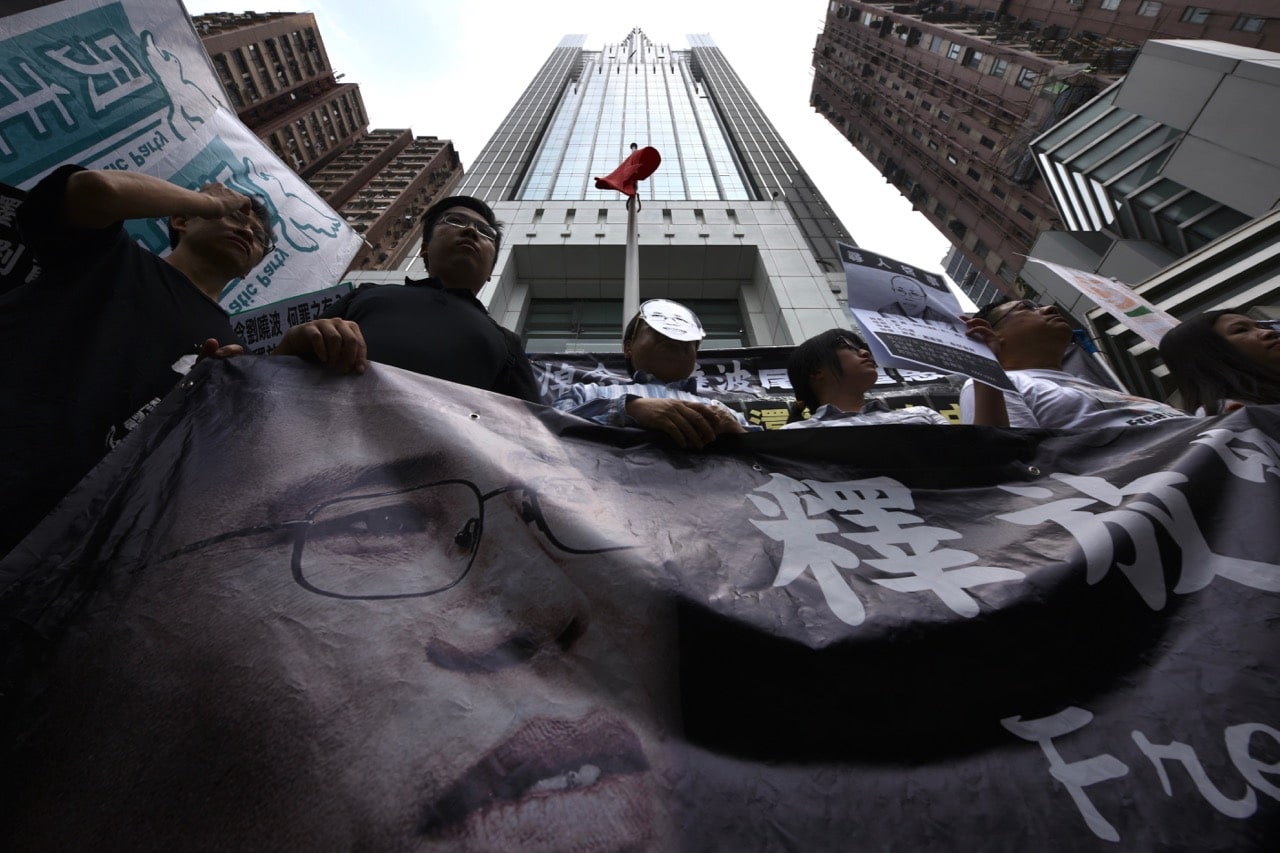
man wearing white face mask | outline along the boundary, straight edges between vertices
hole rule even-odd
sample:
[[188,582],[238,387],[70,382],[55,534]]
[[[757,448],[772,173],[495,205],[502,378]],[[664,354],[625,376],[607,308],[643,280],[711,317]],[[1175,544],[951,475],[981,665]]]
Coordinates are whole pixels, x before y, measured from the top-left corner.
[[555,402],[555,408],[607,425],[637,427],[665,432],[682,448],[702,448],[721,434],[746,432],[747,428],[742,416],[717,401],[698,396],[694,374],[698,346],[706,334],[698,317],[684,305],[665,299],[646,300],[624,330],[624,351],[633,382],[620,384],[577,383]]

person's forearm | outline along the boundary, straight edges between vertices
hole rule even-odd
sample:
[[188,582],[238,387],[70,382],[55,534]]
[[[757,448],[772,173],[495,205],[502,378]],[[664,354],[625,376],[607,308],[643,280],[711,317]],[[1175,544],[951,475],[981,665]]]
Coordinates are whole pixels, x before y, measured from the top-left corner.
[[62,214],[66,225],[79,228],[100,228],[127,219],[161,217],[176,215],[199,216],[216,216],[221,212],[216,201],[206,194],[183,188],[151,175],[125,171],[91,171],[77,172],[68,177],[66,188],[65,205]]

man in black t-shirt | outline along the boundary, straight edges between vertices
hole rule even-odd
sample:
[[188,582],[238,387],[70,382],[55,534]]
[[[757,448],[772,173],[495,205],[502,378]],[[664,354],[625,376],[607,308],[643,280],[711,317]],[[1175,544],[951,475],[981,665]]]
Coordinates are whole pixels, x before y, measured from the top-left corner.
[[493,271],[501,238],[501,227],[488,204],[469,196],[452,196],[435,203],[424,214],[422,255],[431,277],[421,280],[406,279],[405,286],[366,284],[344,297],[322,315],[327,318],[343,318],[358,323],[373,361],[539,403],[539,389],[518,336],[494,322],[476,296]]
[[[270,214],[262,203],[213,183],[196,192],[143,173],[93,170],[63,165],[36,185],[18,211],[17,224],[24,241],[41,263],[40,277],[0,297],[0,337],[9,356],[0,360],[0,435],[7,458],[0,500],[0,556],[8,552],[100,459],[151,411],[199,357],[235,355],[244,352],[216,298],[231,279],[248,275],[272,246]],[[290,330],[276,353],[317,356],[339,370],[363,371],[365,362],[358,327],[331,321]],[[122,220],[169,216],[172,251],[164,260],[141,247],[125,233]]]

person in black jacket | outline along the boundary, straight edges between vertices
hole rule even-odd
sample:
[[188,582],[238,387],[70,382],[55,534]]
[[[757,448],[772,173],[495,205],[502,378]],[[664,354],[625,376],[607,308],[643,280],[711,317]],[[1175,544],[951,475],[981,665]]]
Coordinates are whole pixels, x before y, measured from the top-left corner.
[[369,360],[534,402],[541,402],[538,387],[518,336],[492,319],[476,295],[489,278],[496,263],[501,237],[501,225],[486,202],[467,196],[450,196],[435,203],[424,213],[422,255],[430,277],[420,280],[406,279],[404,286],[364,284],[325,311],[324,318],[341,318],[358,323],[367,345]]
[[[0,338],[16,357],[0,360],[0,439],[8,452],[4,488],[0,495],[0,557],[11,549],[52,507],[146,416],[201,357],[238,355],[244,351],[217,299],[225,284],[255,268],[273,246],[270,212],[263,202],[214,183],[195,191],[140,172],[88,170],[70,163],[55,170],[32,189],[15,216],[21,237],[40,262],[41,275],[0,297]],[[365,361],[358,327],[330,319],[292,327],[274,353],[317,358],[340,372],[363,372]],[[169,216],[171,252],[162,259],[133,241],[123,227],[123,220]]]
[[488,204],[470,196],[450,196],[432,204],[422,217],[422,256],[430,277],[423,279],[404,279],[404,285],[364,283],[325,311],[324,318],[341,318],[357,322],[369,348],[369,360],[534,402],[542,402],[533,372],[518,335],[500,326],[476,297],[496,265],[503,229]]

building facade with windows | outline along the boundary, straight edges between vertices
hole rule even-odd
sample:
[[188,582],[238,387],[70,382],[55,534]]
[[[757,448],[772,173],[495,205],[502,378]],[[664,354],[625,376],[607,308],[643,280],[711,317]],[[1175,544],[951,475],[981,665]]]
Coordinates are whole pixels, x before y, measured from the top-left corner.
[[[1180,319],[1211,309],[1280,304],[1280,150],[1276,143],[1280,130],[1280,53],[1207,40],[1156,40],[1147,42],[1128,75],[1031,143],[1035,160],[1064,224],[1041,235],[1031,250],[1032,257],[1100,274],[1129,285],[1159,307]],[[1130,386],[1156,396],[1171,390],[1155,350],[1043,266],[1028,263],[1023,275],[1030,287],[1080,316],[1088,314],[1119,372]]]
[[663,160],[655,175],[640,183],[639,237],[640,299],[663,297],[684,301],[698,312],[708,330],[707,346],[792,344],[847,321],[838,298],[844,279],[835,243],[852,240],[712,40],[704,35],[690,36],[687,50],[657,43],[637,29],[598,50],[585,50],[583,36],[566,36],[553,51],[470,168],[458,191],[487,200],[507,226],[494,275],[479,296],[497,320],[522,334],[530,351],[615,351],[620,347],[627,213],[624,195],[595,189],[594,179],[611,173],[631,152],[632,145],[657,147]]
[[382,270],[397,269],[418,246],[421,214],[434,199],[449,194],[462,178],[462,166],[450,142],[429,136],[414,136],[410,129],[368,131],[368,120],[357,83],[343,83],[331,66],[313,14],[307,13],[211,13],[192,19],[230,103],[243,123],[319,193],[365,240],[350,269]]
[[1280,25],[1273,0],[1202,0],[1196,5],[1154,0],[973,0],[963,5],[945,2],[887,3],[829,0],[824,30],[815,46],[812,105],[835,126],[939,229],[982,275],[1010,294],[1038,233],[1063,224],[1029,151],[1028,143],[1125,75],[1145,41],[1155,38],[1214,39],[1243,46],[1273,50],[1280,46]]
[[362,134],[369,123],[357,84],[340,82],[331,66],[313,14],[246,12],[205,14],[192,19],[230,103],[241,120],[298,174],[306,178]]

